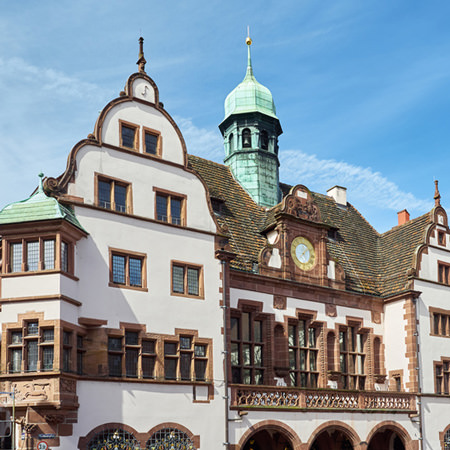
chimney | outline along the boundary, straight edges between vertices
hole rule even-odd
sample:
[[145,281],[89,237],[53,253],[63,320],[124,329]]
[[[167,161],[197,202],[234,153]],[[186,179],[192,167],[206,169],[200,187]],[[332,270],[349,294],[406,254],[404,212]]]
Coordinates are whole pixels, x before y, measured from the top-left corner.
[[402,225],[406,223],[410,220],[410,215],[406,209],[403,210],[397,213],[398,215],[398,226]]
[[337,185],[327,190],[327,192],[328,196],[332,197],[336,202],[339,205],[346,207],[347,205],[347,201],[346,190],[348,190],[344,187],[338,186]]

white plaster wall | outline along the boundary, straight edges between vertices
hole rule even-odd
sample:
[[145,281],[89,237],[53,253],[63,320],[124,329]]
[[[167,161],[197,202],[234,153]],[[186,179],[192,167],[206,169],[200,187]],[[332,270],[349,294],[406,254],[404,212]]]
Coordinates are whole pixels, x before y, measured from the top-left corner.
[[450,415],[449,413],[450,409],[448,397],[422,397],[423,415],[424,450],[439,450],[443,447],[439,439],[439,433],[442,433],[450,424]]
[[[19,314],[23,314],[29,312],[44,312],[44,320],[55,320],[61,318],[62,302],[59,300],[50,300],[48,301],[39,301],[3,303],[1,311],[1,323],[7,323],[9,322],[13,323],[17,322]],[[72,314],[73,312],[76,307],[72,307]]]
[[187,226],[215,233],[216,228],[207,205],[205,187],[195,175],[180,168],[164,164],[157,160],[137,157],[133,154],[125,153],[111,149],[85,146],[77,154],[77,170],[74,184],[69,185],[69,193],[83,198],[85,203],[93,205],[95,201],[94,193],[95,185],[95,172],[108,176],[130,182],[132,191],[133,214],[154,219],[155,215],[155,196],[154,187],[167,190],[186,195],[186,212]]
[[422,253],[420,269],[418,276],[423,279],[438,282],[438,260],[443,261],[450,263],[450,253],[446,250],[439,248],[428,247],[428,254]]
[[133,96],[152,103],[155,103],[155,91],[153,87],[149,82],[142,78],[137,78],[132,85],[132,94]]
[[158,110],[154,107],[133,101],[117,104],[107,113],[103,123],[102,136],[102,142],[116,146],[120,146],[120,135],[119,120],[123,120],[134,124],[140,126],[140,133],[139,140],[140,146],[139,151],[143,153],[142,127],[146,127],[160,132],[162,136],[162,155],[163,159],[179,164],[184,164],[184,156],[181,141],[175,129],[166,117]]
[[18,276],[16,277],[7,277],[1,279],[1,292],[3,298],[34,297],[62,294],[72,298],[76,297],[77,293],[77,282],[59,273],[44,273]]
[[418,307],[420,355],[421,361],[422,389],[423,393],[434,393],[435,389],[434,382],[434,370],[433,361],[441,361],[441,357],[450,357],[450,338],[446,337],[431,336],[431,320],[429,312],[430,307],[440,308],[450,310],[450,287],[448,286],[424,282],[416,279],[414,288],[422,293],[417,303]]
[[405,329],[406,323],[404,319],[405,310],[404,309],[404,301],[399,301],[395,302],[391,302],[385,305],[384,320],[385,367],[387,375],[392,370],[403,370],[403,374],[404,376],[402,381],[404,385],[410,381],[408,365],[408,359],[405,357],[406,353],[406,331]]
[[117,383],[82,381],[77,383],[77,393],[81,407],[78,412],[78,423],[74,425],[74,437],[61,439],[61,449],[77,448],[78,437],[87,435],[94,428],[107,422],[117,422],[126,424],[134,428],[138,432],[147,432],[155,426],[165,422],[172,422],[177,423],[187,428],[195,435],[200,435],[200,449],[219,449],[223,447],[224,437],[224,406],[221,389],[216,386],[214,399],[209,403],[193,403],[192,386],[188,385],[170,385],[143,383]]

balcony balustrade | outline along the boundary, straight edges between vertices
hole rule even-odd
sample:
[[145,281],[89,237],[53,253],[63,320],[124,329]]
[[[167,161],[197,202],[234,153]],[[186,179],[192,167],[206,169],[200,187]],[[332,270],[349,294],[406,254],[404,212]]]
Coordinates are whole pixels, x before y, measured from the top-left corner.
[[416,406],[415,395],[410,393],[383,391],[356,391],[325,389],[303,389],[287,387],[231,385],[231,409],[242,409],[275,410],[279,409],[288,410],[341,410],[360,412],[391,412],[412,414],[416,412]]

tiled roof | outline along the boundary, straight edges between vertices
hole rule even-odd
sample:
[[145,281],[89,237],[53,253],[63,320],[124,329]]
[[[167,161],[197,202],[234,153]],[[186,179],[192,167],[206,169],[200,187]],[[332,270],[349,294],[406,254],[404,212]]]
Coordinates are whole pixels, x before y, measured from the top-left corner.
[[[426,226],[429,224],[429,213],[380,235],[349,202],[346,207],[339,206],[331,197],[322,194],[312,193],[313,199],[320,211],[322,221],[336,230],[328,239],[327,246],[329,255],[343,267],[346,275],[346,289],[367,294],[385,296],[400,292],[406,288],[408,270],[412,267],[415,250],[424,240]],[[220,224],[228,228],[232,249],[238,256],[231,264],[234,269],[253,271],[252,262],[258,262],[259,251],[267,244],[260,231],[274,223],[277,206],[269,210],[259,207],[233,177],[228,167],[205,159],[189,155],[189,164],[203,179],[209,188],[211,196],[222,199],[224,203],[222,212],[216,216]],[[284,196],[288,193],[291,186],[279,183]]]

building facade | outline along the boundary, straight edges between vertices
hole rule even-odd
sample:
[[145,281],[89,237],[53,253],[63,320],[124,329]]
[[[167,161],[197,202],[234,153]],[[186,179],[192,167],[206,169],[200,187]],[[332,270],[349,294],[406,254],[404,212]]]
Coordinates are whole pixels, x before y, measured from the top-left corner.
[[335,186],[324,195],[312,192],[304,185],[289,186],[279,182],[278,137],[282,131],[270,90],[257,82],[252,70],[249,39],[246,77],[226,98],[224,119],[219,127],[224,139],[224,165],[188,154],[181,132],[160,101],[157,85],[146,73],[142,38],[138,61],[139,71],[129,77],[123,91],[101,111],[92,134],[72,147],[65,172],[57,178],[40,176],[38,187],[30,198],[5,206],[0,212],[1,259],[0,286],[1,320],[0,409],[2,448],[54,448],[88,450],[115,449],[346,450],[417,450],[450,448],[450,305],[450,243],[447,213],[441,205],[436,181],[433,210],[411,221],[406,210],[399,213],[399,226],[379,235],[347,200],[345,187]]

